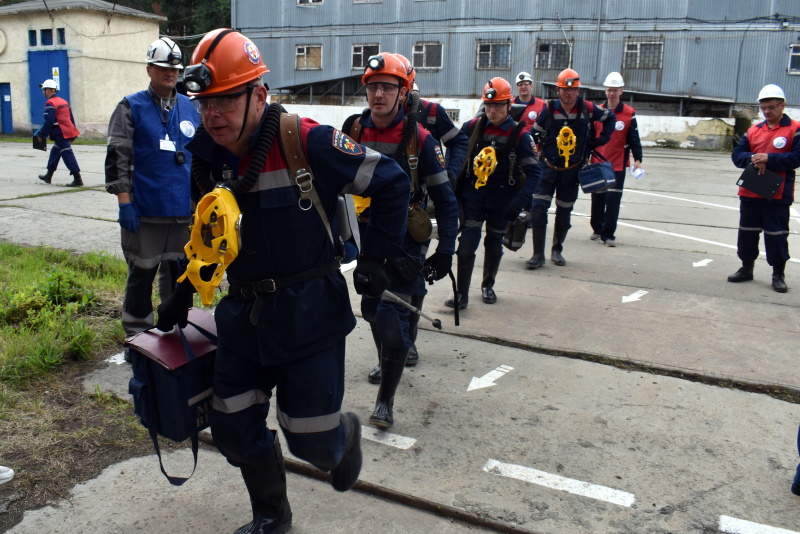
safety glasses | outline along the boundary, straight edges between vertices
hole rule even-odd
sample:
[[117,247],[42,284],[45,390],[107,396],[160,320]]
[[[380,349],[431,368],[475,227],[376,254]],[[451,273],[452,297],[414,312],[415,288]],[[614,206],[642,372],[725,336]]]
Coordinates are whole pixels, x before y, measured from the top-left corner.
[[195,108],[200,114],[207,115],[212,109],[221,115],[236,110],[236,100],[243,95],[253,90],[255,86],[249,85],[242,90],[235,93],[215,96],[211,97],[196,97],[192,98],[192,102]]
[[370,82],[366,84],[366,91],[371,94],[375,94],[379,91],[386,95],[394,94],[398,91],[400,86],[396,84],[380,82]]

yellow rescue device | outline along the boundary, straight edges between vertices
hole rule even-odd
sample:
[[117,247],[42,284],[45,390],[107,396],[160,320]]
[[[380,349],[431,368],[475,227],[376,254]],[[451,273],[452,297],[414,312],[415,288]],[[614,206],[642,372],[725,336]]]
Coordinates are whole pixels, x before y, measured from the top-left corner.
[[577,140],[575,135],[571,128],[564,126],[560,131],[557,140],[557,145],[560,156],[564,157],[564,166],[565,168],[569,167],[569,157],[575,153]]
[[[199,200],[190,229],[190,240],[184,248],[189,263],[185,272],[178,280],[180,282],[188,278],[199,294],[205,306],[210,306],[213,300],[213,294],[220,283],[227,267],[237,257],[241,244],[240,237],[241,215],[237,202],[231,190],[223,186],[218,186]],[[202,268],[211,265],[216,265],[210,280],[204,280],[200,272]]]
[[371,202],[371,198],[352,195],[356,212],[356,216],[360,217],[364,211],[370,206]]
[[489,177],[495,170],[497,165],[497,160],[495,148],[491,146],[489,146],[482,149],[474,159],[473,162],[473,167],[474,173],[477,178],[475,185],[476,189],[486,185]]

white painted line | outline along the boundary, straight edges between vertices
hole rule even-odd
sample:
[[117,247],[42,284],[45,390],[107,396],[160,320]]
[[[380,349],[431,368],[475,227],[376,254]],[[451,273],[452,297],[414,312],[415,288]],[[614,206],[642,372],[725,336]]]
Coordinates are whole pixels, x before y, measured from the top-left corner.
[[362,437],[369,440],[400,449],[405,450],[409,449],[416,443],[416,439],[402,436],[383,431],[367,426],[362,426]]
[[502,463],[491,458],[484,467],[484,471],[509,478],[513,478],[545,487],[570,493],[627,507],[631,507],[635,501],[635,495],[630,493],[561,476],[517,465]]
[[342,264],[340,267],[341,272],[344,273],[352,269],[354,269],[357,264],[357,260],[356,262],[355,260],[351,262],[346,264]]
[[624,303],[636,301],[640,300],[642,296],[646,295],[649,291],[642,290],[638,290],[630,295],[622,297],[621,301]]
[[488,373],[482,377],[473,377],[468,387],[467,391],[471,391],[475,389],[479,389],[496,385],[494,382],[514,368],[506,365],[502,365]]
[[648,192],[638,190],[626,189],[625,192],[627,193],[629,192],[639,194],[647,195],[676,200],[693,203],[715,207],[726,209],[734,210],[738,211],[740,206],[732,206],[722,205],[700,201],[683,198]]
[[723,515],[719,519],[719,528],[722,532],[730,534],[798,534],[797,532],[747,521]]
[[119,365],[124,364],[126,363],[124,359],[124,351],[119,353],[111,356],[105,360],[107,362]]
[[697,262],[693,262],[693,267],[704,267],[710,264],[714,260],[710,259],[704,259]]

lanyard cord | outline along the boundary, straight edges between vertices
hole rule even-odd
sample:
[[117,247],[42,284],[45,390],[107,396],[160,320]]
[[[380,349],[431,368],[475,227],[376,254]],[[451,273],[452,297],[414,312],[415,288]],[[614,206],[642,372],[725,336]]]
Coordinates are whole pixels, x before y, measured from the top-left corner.
[[[155,101],[151,98],[151,101],[156,109],[157,113],[161,116],[161,121],[165,131],[165,138],[169,137],[167,126],[171,121],[171,115],[169,115],[169,111],[157,105]],[[178,131],[177,140],[175,142],[179,151],[182,150],[180,143],[181,134],[180,129],[180,115],[178,101],[178,95],[176,91],[175,104],[173,108],[177,115],[178,125]],[[164,113],[168,113],[165,120]]]

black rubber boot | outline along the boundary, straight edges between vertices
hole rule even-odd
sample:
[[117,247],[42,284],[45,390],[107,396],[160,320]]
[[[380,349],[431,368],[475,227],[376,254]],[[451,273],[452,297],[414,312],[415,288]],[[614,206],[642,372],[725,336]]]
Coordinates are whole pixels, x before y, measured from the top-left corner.
[[85,184],[83,184],[80,172],[77,172],[73,174],[73,181],[70,183],[65,185],[68,187],[81,187]]
[[772,286],[775,292],[784,293],[788,292],[788,287],[785,282],[784,271],[785,267],[785,263],[781,263],[774,266],[773,267]]
[[753,277],[754,261],[743,261],[742,264],[743,266],[735,273],[727,277],[728,282],[738,283],[748,281],[752,281]]
[[378,365],[373,368],[368,374],[368,382],[372,384],[380,384],[381,380],[381,342],[378,336],[377,328],[373,323],[369,323],[374,343],[376,347],[378,359]]
[[[415,344],[418,332],[418,326],[420,318],[419,314],[411,312],[409,316],[409,338],[411,342],[411,347],[409,350],[405,365],[409,367],[418,365],[419,360],[419,355]],[[425,296],[411,296],[411,305],[421,311]]]
[[357,416],[353,413],[349,412],[341,413],[340,419],[345,428],[348,440],[345,451],[337,466],[332,469],[330,481],[332,487],[337,491],[343,492],[351,489],[357,480],[362,466],[363,458],[360,445],[361,437],[361,424]]
[[[469,299],[469,288],[475,261],[475,254],[468,256],[457,256],[457,293],[458,309],[462,310],[467,308]],[[456,308],[456,301],[451,298],[444,302],[445,307]]]
[[563,249],[563,244],[566,238],[567,232],[559,232],[554,230],[553,238],[553,242],[551,252],[551,259],[554,264],[558,266],[563,266],[567,264],[561,253]]
[[241,466],[241,472],[250,497],[253,513],[253,521],[237,530],[234,534],[278,534],[288,532],[292,525],[292,514],[287,496],[286,477],[286,471],[279,440],[276,433],[273,449],[269,453],[264,462],[254,466]]
[[407,350],[390,349],[383,346],[382,355],[382,379],[376,402],[375,408],[369,420],[369,423],[381,429],[389,429],[393,424],[393,405],[394,397],[400,381],[406,360]]
[[48,169],[45,174],[41,175],[38,175],[38,178],[48,184],[50,184],[54,173],[54,171]]
[[492,304],[496,303],[497,298],[493,288],[502,257],[502,250],[491,250],[485,249],[483,278],[481,286],[483,303]]
[[527,269],[535,269],[545,265],[545,257],[544,253],[546,236],[546,227],[532,228],[533,242],[533,255],[530,259],[526,261],[526,265]]

